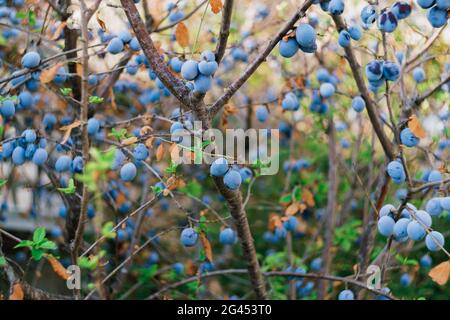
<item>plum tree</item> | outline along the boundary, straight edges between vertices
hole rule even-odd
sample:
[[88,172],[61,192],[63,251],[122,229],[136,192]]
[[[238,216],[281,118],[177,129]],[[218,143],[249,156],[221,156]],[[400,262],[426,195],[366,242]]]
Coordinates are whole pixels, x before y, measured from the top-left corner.
[[[309,0],[276,2],[219,0],[197,1],[77,1],[0,1],[0,297],[13,298],[19,284],[26,299],[77,299],[178,298],[327,299],[349,300],[372,299],[446,299],[449,291],[439,276],[447,274],[450,199],[448,107],[450,87],[450,65],[447,60],[449,0],[390,1]],[[81,268],[81,290],[63,291],[47,277],[48,271],[65,280],[65,269],[73,264]],[[362,277],[373,263],[381,268],[380,289],[369,286]],[[280,167],[267,176],[267,168]],[[45,272],[40,281],[28,282]],[[42,268],[46,259],[52,268]]]

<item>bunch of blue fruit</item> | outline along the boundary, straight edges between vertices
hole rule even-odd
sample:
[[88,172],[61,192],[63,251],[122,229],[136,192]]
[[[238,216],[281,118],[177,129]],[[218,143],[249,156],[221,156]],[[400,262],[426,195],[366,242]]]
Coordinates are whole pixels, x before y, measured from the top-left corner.
[[306,53],[313,53],[317,50],[316,37],[316,31],[311,25],[306,23],[302,23],[296,28],[295,32],[295,36],[283,38],[279,43],[279,51],[282,56],[286,58],[293,57],[297,53],[299,49]]
[[417,0],[418,5],[422,8],[427,10],[427,18],[430,23],[434,28],[438,28],[442,27],[447,23],[450,6],[450,0]]
[[361,11],[360,16],[363,23],[363,27],[367,29],[376,22],[378,27],[380,31],[390,33],[395,31],[398,25],[399,20],[407,18],[411,13],[412,9],[409,3],[405,1],[398,1],[390,7],[382,9],[379,13],[378,8],[376,5],[368,5],[364,7]]
[[445,210],[450,210],[450,197],[437,197],[429,200],[426,205],[425,210],[418,210],[414,205],[407,203],[402,211],[398,214],[397,210],[393,205],[389,204],[384,205],[379,212],[378,229],[379,233],[386,237],[393,236],[396,241],[400,242],[404,242],[408,240],[419,241],[425,238],[425,244],[429,251],[438,251],[444,246],[445,240],[443,235],[439,232],[431,229],[432,223],[432,216],[437,217]]
[[178,58],[171,59],[170,64],[171,68],[176,72],[180,72],[183,79],[188,80],[188,87],[195,92],[204,93],[211,89],[212,85],[212,78],[214,74],[218,68],[218,64],[214,53],[210,51],[205,51],[201,53],[202,61],[188,60],[181,64],[179,62]]
[[390,61],[377,60],[373,60],[366,65],[365,70],[366,75],[369,82],[369,89],[373,92],[377,92],[378,90],[385,81],[395,81],[399,78],[401,71],[400,65],[394,62]]

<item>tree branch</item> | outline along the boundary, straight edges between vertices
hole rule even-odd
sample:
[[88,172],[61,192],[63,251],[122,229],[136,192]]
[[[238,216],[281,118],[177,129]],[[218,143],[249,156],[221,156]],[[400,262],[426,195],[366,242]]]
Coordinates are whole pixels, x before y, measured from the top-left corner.
[[[368,288],[365,284],[354,279],[336,276],[308,273],[285,272],[275,271],[270,272],[265,272],[262,274],[266,277],[296,277],[310,279],[319,279],[331,281],[337,281],[345,283],[350,284],[369,290],[375,294],[384,296],[392,300],[396,300],[398,299],[382,291]],[[191,282],[198,281],[199,277],[196,275],[168,285],[148,297],[147,300],[155,299],[160,295],[165,292],[179,287]],[[247,271],[244,269],[227,269],[221,270],[214,271],[204,274],[202,274],[200,279],[203,279],[222,275],[237,274],[245,274]]]
[[234,1],[232,0],[226,0],[224,7],[222,11],[222,19],[220,33],[218,42],[215,50],[216,62],[219,64],[223,57],[225,53],[226,48],[229,35],[231,20],[232,13]]
[[283,26],[278,32],[269,42],[265,48],[247,68],[239,78],[237,79],[227,88],[225,93],[210,107],[209,112],[212,117],[224,106],[239,89],[251,76],[265,60],[266,58],[279,42],[286,33],[293,28],[294,24],[301,18],[305,16],[305,14],[308,9],[312,4],[312,0],[306,0],[303,4],[298,10]]
[[242,196],[240,190],[230,190],[225,186],[221,177],[213,177],[215,185],[226,200],[230,208],[230,212],[234,219],[238,235],[241,242],[241,246],[243,251],[244,257],[248,264],[248,271],[253,288],[257,299],[264,300],[268,298],[264,282],[257,257],[253,239],[245,210],[242,204]]
[[[371,123],[387,157],[391,160],[395,157],[394,147],[392,143],[388,138],[385,133],[380,123],[375,104],[371,98],[368,90],[365,83],[361,72],[361,68],[355,56],[351,45],[347,46],[349,47],[344,48],[346,55],[348,61],[358,88],[360,92],[366,103],[366,107],[369,117]],[[332,16],[338,30],[339,31],[345,28],[345,24],[341,16]]]
[[133,1],[134,0],[121,0],[121,3],[129,21],[141,46],[143,51],[149,62],[153,70],[161,81],[167,88],[185,107],[190,108],[189,90],[183,82],[183,81],[177,78],[172,74],[167,65],[155,46],[146,28]]

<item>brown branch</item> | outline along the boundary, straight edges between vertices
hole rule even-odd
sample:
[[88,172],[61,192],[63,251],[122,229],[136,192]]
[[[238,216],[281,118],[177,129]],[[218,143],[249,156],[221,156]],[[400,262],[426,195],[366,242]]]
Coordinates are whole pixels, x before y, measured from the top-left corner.
[[[81,108],[80,119],[81,123],[87,123],[88,117],[88,94],[89,96],[88,87],[88,43],[89,39],[88,35],[87,22],[88,24],[87,15],[83,13],[87,11],[85,1],[81,0],[80,3],[82,12],[81,17],[81,22],[82,44],[83,49],[82,54],[81,101]],[[83,239],[85,221],[87,217],[87,211],[89,199],[88,187],[86,183],[83,183],[82,188],[82,196],[79,217],[72,250],[72,261],[77,264],[79,249]],[[83,171],[85,170],[89,159],[89,139],[86,125],[83,125],[81,129],[82,143],[82,154],[84,165]],[[79,297],[79,293],[77,289],[76,296]]]
[[[331,114],[329,121],[328,133],[328,188],[326,216],[325,243],[322,255],[323,266],[322,273],[329,274],[331,266],[332,256],[331,248],[334,237],[336,203],[337,189],[338,185],[337,166],[336,141],[336,133],[333,119]],[[318,299],[324,300],[328,284],[324,281],[320,281],[318,287]]]
[[213,177],[215,185],[226,200],[229,206],[230,212],[234,219],[238,235],[240,239],[245,261],[248,263],[248,271],[252,285],[256,295],[256,298],[264,300],[268,298],[263,277],[261,272],[259,263],[257,259],[254,242],[246,214],[242,204],[242,196],[240,190],[230,190],[225,186],[221,177]]
[[[351,45],[345,48],[346,57],[348,61],[354,77],[355,81],[360,92],[366,103],[366,107],[369,117],[371,123],[387,157],[391,160],[394,159],[395,155],[394,147],[392,143],[388,138],[385,133],[380,123],[378,115],[376,111],[376,107],[374,102],[371,98],[368,90],[364,81],[360,66],[356,58]],[[338,30],[339,31],[345,28],[345,24],[341,16],[332,16]]]
[[305,16],[305,14],[308,9],[312,4],[312,0],[306,0],[303,4],[298,10],[283,26],[278,32],[269,42],[264,49],[247,68],[240,77],[233,82],[226,90],[224,94],[214,102],[214,104],[210,107],[209,112],[212,117],[224,106],[239,89],[251,76],[266,59],[267,57],[279,42],[285,34],[291,30],[296,22],[301,18]]
[[161,81],[167,88],[185,107],[190,108],[189,90],[183,82],[183,81],[177,78],[172,74],[167,65],[155,46],[146,28],[133,1],[134,0],[121,0],[121,3],[129,21],[145,55],[148,59],[153,70]]
[[216,62],[220,63],[225,53],[226,48],[229,35],[231,20],[232,13],[234,1],[232,0],[226,0],[224,7],[222,11],[222,19],[220,32],[218,41],[215,52]]
[[[309,273],[283,272],[277,271],[270,272],[265,272],[262,274],[266,277],[296,277],[310,279],[334,281],[341,282],[353,285],[362,288],[369,290],[375,294],[384,296],[392,300],[396,300],[398,299],[382,291],[374,289],[369,288],[363,283],[358,281],[351,278],[347,278],[343,277],[319,274]],[[147,300],[151,300],[155,299],[160,295],[165,292],[179,287],[194,281],[198,281],[199,277],[196,275],[168,285],[148,297]],[[245,274],[247,270],[243,269],[226,269],[224,270],[220,270],[214,271],[201,275],[200,279],[203,279],[222,275],[237,274]]]
[[421,50],[414,55],[407,61],[406,60],[404,68],[406,68],[410,66],[416,61],[424,54],[428,51],[428,50],[439,37],[447,25],[445,25],[434,33],[425,43],[422,47],[421,45]]
[[436,85],[421,95],[416,98],[413,103],[413,106],[420,106],[423,102],[437,91],[445,84],[449,82],[450,82],[450,72],[448,72],[446,76]]

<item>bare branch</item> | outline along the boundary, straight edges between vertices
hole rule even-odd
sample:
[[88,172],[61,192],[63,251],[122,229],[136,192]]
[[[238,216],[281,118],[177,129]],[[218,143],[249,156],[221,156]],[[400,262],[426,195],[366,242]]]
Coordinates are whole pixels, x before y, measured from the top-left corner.
[[212,117],[224,106],[239,89],[251,76],[265,60],[266,58],[279,42],[286,33],[293,28],[294,24],[301,18],[305,16],[305,14],[308,9],[312,4],[312,0],[306,0],[303,4],[298,10],[283,26],[278,32],[269,42],[265,48],[247,68],[239,78],[237,79],[227,88],[225,93],[210,107],[209,111]]
[[225,53],[226,48],[229,35],[231,20],[232,13],[234,1],[232,0],[226,0],[224,7],[222,11],[222,19],[220,33],[218,42],[215,50],[216,62],[220,63]]
[[[378,115],[376,111],[375,104],[371,98],[368,90],[365,83],[361,72],[361,68],[355,56],[351,44],[345,48],[346,57],[349,63],[358,88],[360,92],[366,103],[366,107],[369,117],[371,123],[387,157],[392,160],[395,156],[394,147],[392,143],[388,138],[385,133],[380,123]],[[332,16],[338,30],[339,31],[345,28],[345,24],[341,16]]]
[[185,107],[190,108],[189,94],[189,90],[182,81],[174,76],[169,69],[163,58],[159,53],[152,40],[145,26],[133,1],[131,0],[121,0],[121,3],[124,9],[130,23],[141,46],[144,53],[148,59],[153,70],[161,81],[167,88]]

